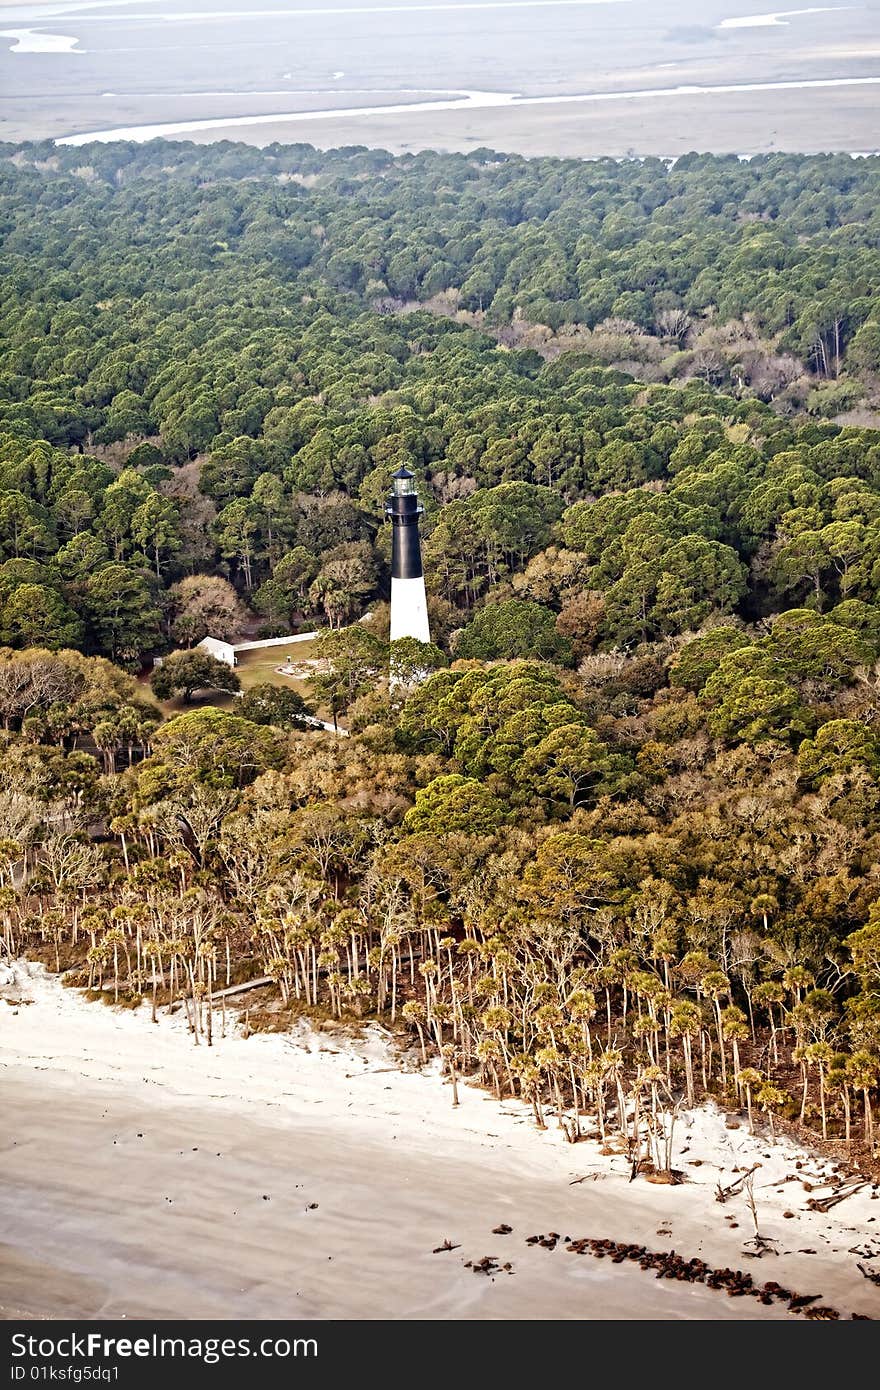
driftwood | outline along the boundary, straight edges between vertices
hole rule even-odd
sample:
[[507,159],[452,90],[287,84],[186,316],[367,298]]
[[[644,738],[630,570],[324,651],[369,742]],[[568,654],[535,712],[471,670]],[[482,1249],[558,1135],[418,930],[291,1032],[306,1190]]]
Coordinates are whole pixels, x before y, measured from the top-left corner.
[[754,1236],[745,1243],[752,1246],[754,1255],[759,1258],[768,1253],[779,1254],[773,1248],[775,1241],[771,1238],[767,1238],[761,1235],[759,1228],[757,1209],[754,1194],[754,1175],[755,1167],[743,1175],[742,1187],[752,1218],[754,1230]]
[[880,1272],[873,1271],[868,1269],[862,1264],[858,1262],[857,1267],[865,1278],[874,1284],[880,1286]]
[[823,1198],[809,1198],[806,1205],[809,1210],[825,1213],[842,1201],[861,1190],[868,1185],[868,1180],[857,1180],[850,1185],[839,1188],[827,1197]]
[[716,1201],[722,1204],[726,1202],[728,1198],[740,1192],[747,1178],[759,1168],[763,1165],[756,1163],[752,1167],[741,1174],[733,1183],[726,1187],[722,1187],[720,1182],[716,1185],[715,1196]]
[[261,987],[275,983],[273,976],[264,976],[214,991],[212,995],[214,1000],[225,998]]

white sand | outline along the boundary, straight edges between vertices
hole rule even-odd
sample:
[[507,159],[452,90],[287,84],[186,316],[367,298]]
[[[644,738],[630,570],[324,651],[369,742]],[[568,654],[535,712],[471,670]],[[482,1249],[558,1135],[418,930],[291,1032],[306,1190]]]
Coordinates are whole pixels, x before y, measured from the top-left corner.
[[[782,1304],[767,1305],[657,1278],[636,1268],[524,1245],[525,1236],[541,1232],[630,1240],[752,1272],[851,1312],[880,1315],[880,1290],[860,1276],[856,1261],[880,1263],[880,1204],[868,1188],[822,1217],[808,1211],[801,1181],[831,1170],[813,1157],[791,1182],[798,1151],[727,1129],[715,1109],[702,1109],[680,1126],[674,1162],[689,1174],[677,1188],[627,1182],[624,1159],[602,1157],[592,1141],[569,1147],[554,1129],[538,1134],[523,1109],[464,1086],[459,1110],[436,1073],[399,1072],[375,1028],[356,1046],[326,1034],[233,1037],[195,1049],[178,1018],[151,1025],[148,1008],[132,1013],[86,1003],[36,967],[17,964],[14,984],[0,989],[1,1172],[0,1201],[0,1316],[459,1318],[791,1318]],[[715,1204],[714,1185],[759,1160],[756,1189],[762,1233],[778,1241],[779,1258],[748,1259],[742,1244],[752,1231],[742,1198]],[[463,1267],[487,1254],[512,1262],[515,1273],[488,1279]],[[447,1237],[462,1247],[449,1253],[430,1253]],[[509,1237],[490,1234],[501,1221],[515,1227]]]

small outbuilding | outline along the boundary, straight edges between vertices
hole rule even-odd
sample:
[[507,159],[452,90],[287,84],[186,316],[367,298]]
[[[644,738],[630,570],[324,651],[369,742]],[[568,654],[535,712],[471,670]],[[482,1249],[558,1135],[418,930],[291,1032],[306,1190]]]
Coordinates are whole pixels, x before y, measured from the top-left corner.
[[237,665],[234,645],[212,637],[206,637],[197,644],[197,649],[202,651],[233,668]]

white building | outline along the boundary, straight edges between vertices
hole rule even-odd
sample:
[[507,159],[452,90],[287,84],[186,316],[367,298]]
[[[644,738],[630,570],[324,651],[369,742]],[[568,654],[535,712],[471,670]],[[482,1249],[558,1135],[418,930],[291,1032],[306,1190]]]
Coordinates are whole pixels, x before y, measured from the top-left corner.
[[211,637],[206,637],[197,644],[197,649],[202,651],[231,667],[235,667],[237,663],[234,645]]

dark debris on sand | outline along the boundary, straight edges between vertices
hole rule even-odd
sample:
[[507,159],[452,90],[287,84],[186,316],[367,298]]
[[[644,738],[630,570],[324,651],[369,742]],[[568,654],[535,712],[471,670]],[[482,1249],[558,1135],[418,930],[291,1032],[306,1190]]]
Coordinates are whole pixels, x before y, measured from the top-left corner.
[[477,1274],[492,1275],[502,1272],[510,1274],[514,1272],[510,1261],[502,1264],[492,1256],[487,1255],[478,1261],[465,1261],[465,1267],[470,1269]]
[[[644,1271],[654,1271],[655,1278],[703,1284],[730,1297],[752,1297],[766,1305],[776,1302],[786,1302],[789,1311],[813,1320],[838,1320],[842,1317],[838,1310],[820,1303],[821,1295],[801,1295],[771,1280],[759,1285],[750,1273],[728,1268],[715,1269],[699,1258],[686,1260],[674,1250],[654,1252],[643,1245],[623,1243],[604,1238],[563,1238],[556,1232],[527,1236],[526,1244],[554,1251],[561,1239],[569,1254],[588,1255],[601,1259],[607,1258],[616,1264],[633,1261]],[[864,1320],[865,1315],[851,1314],[851,1320]]]

